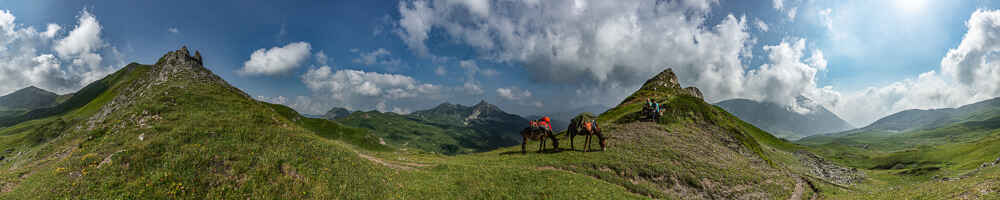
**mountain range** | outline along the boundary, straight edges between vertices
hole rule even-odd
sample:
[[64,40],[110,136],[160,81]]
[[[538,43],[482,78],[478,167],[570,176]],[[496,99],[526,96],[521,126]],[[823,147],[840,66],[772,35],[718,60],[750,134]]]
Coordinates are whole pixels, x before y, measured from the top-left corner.
[[861,128],[855,131],[893,131],[897,132],[924,129],[932,129],[959,122],[988,120],[994,117],[1000,116],[1000,98],[994,98],[955,108],[929,109],[928,110],[914,109],[902,111],[882,118],[865,127]]
[[841,132],[812,136],[801,139],[800,143],[813,145],[842,144],[850,146],[873,148],[891,151],[901,150],[913,147],[917,145],[939,145],[948,143],[977,141],[985,137],[989,137],[995,129],[1000,131],[1000,98],[994,98],[955,108],[932,109],[926,110],[914,109],[898,112],[880,119],[865,127]]
[[820,105],[812,105],[810,99],[799,96],[796,102],[800,107],[807,109],[805,112],[798,112],[788,106],[784,106],[769,102],[762,102],[746,99],[732,99],[719,102],[715,104],[743,120],[782,138],[793,140],[813,135],[845,131],[853,128],[850,124]]
[[430,152],[436,152],[451,155],[462,153],[482,152],[513,145],[520,144],[521,140],[519,133],[520,129],[528,126],[528,120],[515,115],[504,112],[497,106],[482,101],[472,106],[465,106],[457,104],[443,103],[431,109],[418,111],[404,115],[393,113],[382,113],[377,111],[361,112],[350,112],[342,108],[334,108],[323,117],[329,120],[333,120],[349,126],[365,128],[370,130],[391,146],[402,148],[414,148]]
[[[940,126],[817,135],[792,143],[774,136],[716,106],[705,102],[698,87],[681,87],[670,68],[655,75],[617,105],[596,116],[608,148],[603,151],[581,151],[585,141],[577,136],[570,150],[566,134],[557,135],[561,146],[546,145],[539,150],[537,141],[527,141],[528,153],[523,153],[517,132],[526,125],[526,119],[505,112],[485,101],[472,106],[444,103],[434,108],[403,115],[393,113],[334,111],[330,120],[306,117],[286,106],[257,101],[204,67],[200,53],[182,49],[169,52],[152,65],[133,63],[89,85],[55,106],[33,109],[14,118],[0,118],[7,125],[0,129],[0,199],[245,199],[266,198],[289,199],[763,199],[960,199],[976,193],[993,198],[1000,162],[994,160],[1000,153],[1000,121],[992,101],[948,111],[954,121]],[[644,99],[651,99],[663,104],[663,116],[656,121],[639,121]]]
[[[152,65],[132,64],[78,91],[72,98],[49,109],[43,108],[30,111],[37,114],[11,121],[12,126],[0,129],[0,199],[49,199],[72,198],[98,199],[203,198],[237,199],[256,198],[318,199],[359,198],[363,199],[494,198],[595,198],[606,199],[681,198],[712,199],[753,198],[783,199],[791,195],[813,197],[819,191],[798,183],[811,183],[827,189],[843,182],[820,174],[808,175],[810,167],[800,160],[799,146],[778,139],[703,101],[695,88],[680,88],[672,71],[659,74],[618,105],[597,117],[609,141],[607,152],[583,152],[548,148],[540,153],[521,155],[517,132],[526,125],[526,120],[484,102],[471,106],[448,104],[406,115],[372,112],[355,112],[334,121],[304,117],[286,106],[258,101],[224,81],[202,65],[200,53],[183,49],[169,52]],[[447,134],[427,133],[436,129],[476,130],[475,139],[504,138],[495,150],[448,157],[397,144],[383,131],[395,129],[419,136],[407,139],[412,145],[427,143],[424,138],[449,138]],[[654,98],[670,107],[660,122],[638,122],[638,113],[644,98]],[[564,148],[568,144],[564,135],[560,135]],[[528,147],[537,147],[537,141],[529,141]],[[584,141],[578,138],[575,145],[582,146]],[[345,125],[357,122],[360,128]]]

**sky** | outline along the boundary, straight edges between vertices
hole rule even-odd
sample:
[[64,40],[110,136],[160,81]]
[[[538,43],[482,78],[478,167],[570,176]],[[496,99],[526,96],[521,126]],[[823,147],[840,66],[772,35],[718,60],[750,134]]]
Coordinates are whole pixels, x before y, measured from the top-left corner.
[[[0,0],[0,95],[31,85],[63,94],[72,92],[132,62],[151,64],[167,52],[184,46],[201,52],[206,67],[257,99],[287,105],[305,114],[321,114],[333,107],[403,113],[431,108],[443,102],[471,105],[484,100],[520,116],[613,107],[648,79],[666,68],[673,68],[683,86],[697,86],[710,104],[735,97],[777,103],[799,113],[811,112],[822,105],[857,127],[902,110],[955,107],[1000,96],[1000,65],[991,62],[1000,58],[1000,4],[990,1],[931,1],[927,0],[843,1],[788,0],[740,1],[714,0],[464,0],[338,1],[104,1]],[[812,102],[796,102],[798,96],[808,97]]]

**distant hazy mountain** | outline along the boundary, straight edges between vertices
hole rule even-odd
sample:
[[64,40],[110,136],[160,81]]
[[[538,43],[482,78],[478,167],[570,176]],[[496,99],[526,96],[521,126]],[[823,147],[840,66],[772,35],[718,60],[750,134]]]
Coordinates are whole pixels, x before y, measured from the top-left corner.
[[63,95],[61,96],[51,92],[32,86],[30,86],[11,93],[4,96],[0,96],[0,121],[4,121],[4,118],[21,115],[35,109],[52,107],[66,100],[72,94]]
[[[457,104],[443,103],[436,107],[404,115],[393,113],[383,113],[375,111],[363,112],[353,112],[346,116],[335,118],[335,121],[351,126],[369,129],[390,145],[402,148],[414,148],[447,154],[455,154],[487,151],[506,146],[520,144],[520,139],[519,131],[528,125],[527,120],[519,116],[507,113],[494,105],[482,101],[474,106],[465,106]],[[327,113],[344,113],[336,108]]]
[[983,101],[955,108],[934,109],[926,110],[914,109],[902,111],[882,118],[867,126],[859,129],[859,131],[903,131],[925,129],[932,129],[958,122],[969,121],[980,121],[1000,116],[1000,97]]
[[729,99],[715,104],[741,119],[775,135],[776,136],[788,139],[796,139],[813,135],[837,132],[852,129],[851,125],[824,107],[819,105],[808,105],[810,100],[801,96],[797,102],[812,111],[801,114],[792,110],[786,106],[768,102],[761,102],[745,99]]
[[33,86],[30,86],[11,93],[7,95],[0,97],[0,106],[9,109],[34,109],[52,106],[57,102],[59,95]]
[[[868,162],[858,162],[871,164],[866,168],[919,168],[933,163],[960,162],[971,160],[979,160],[971,165],[978,165],[985,160],[996,160],[996,148],[1000,145],[1000,140],[996,139],[1000,132],[1000,97],[955,108],[920,110],[915,109],[903,111],[884,117],[865,127],[843,132],[805,137],[796,143],[820,147],[827,154],[855,158],[863,158],[873,160]],[[887,155],[860,153],[854,151],[896,152]],[[906,160],[918,160],[920,161],[907,164]]]
[[352,113],[348,110],[344,108],[340,107],[335,107],[330,110],[325,114],[320,118],[322,118],[330,120],[334,120],[345,117],[351,114]]

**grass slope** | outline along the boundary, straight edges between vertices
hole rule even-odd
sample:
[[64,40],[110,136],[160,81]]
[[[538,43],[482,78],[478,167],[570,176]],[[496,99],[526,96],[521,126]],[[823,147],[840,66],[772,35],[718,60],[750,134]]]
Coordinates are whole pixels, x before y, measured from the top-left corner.
[[[0,142],[5,158],[0,165],[0,199],[151,199],[172,198],[195,199],[245,199],[249,198],[302,199],[336,199],[521,198],[640,198],[622,187],[589,177],[558,170],[547,170],[519,164],[528,161],[507,161],[508,155],[467,160],[422,153],[399,156],[411,152],[393,151],[377,146],[367,132],[326,121],[309,120],[294,114],[286,107],[255,101],[203,69],[183,69],[176,66],[193,62],[186,52],[174,51],[154,66],[121,72],[122,79],[109,82],[108,89],[83,106],[63,114],[28,121],[0,130]],[[431,165],[412,162],[435,161]],[[527,155],[516,158],[535,160]]]
[[1000,156],[1000,116],[985,116],[988,112],[977,112],[976,117],[930,129],[913,129],[901,132],[879,131],[861,131],[810,137],[797,142],[811,147],[826,157],[849,166],[866,169],[867,173],[872,175],[871,181],[857,187],[858,192],[834,194],[830,197],[849,199],[867,198],[872,199],[947,199],[996,198],[996,191],[1000,191],[1000,173],[995,165],[982,165],[986,163],[991,163]]

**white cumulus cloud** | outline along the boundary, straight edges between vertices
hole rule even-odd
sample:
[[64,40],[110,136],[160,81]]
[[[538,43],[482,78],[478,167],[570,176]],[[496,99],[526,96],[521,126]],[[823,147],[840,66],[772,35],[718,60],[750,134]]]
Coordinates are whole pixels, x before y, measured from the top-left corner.
[[102,27],[95,17],[86,10],[81,12],[81,15],[78,20],[78,24],[76,28],[70,31],[69,35],[57,42],[54,48],[60,57],[67,57],[84,54],[91,54],[93,51],[103,47],[107,44],[100,38],[100,34]]
[[[388,74],[347,69],[334,71],[329,67],[324,66],[317,68],[311,69],[301,76],[302,82],[317,96],[335,104],[361,108],[376,105],[376,109],[383,111],[391,111],[395,109],[386,105],[379,108],[378,104],[398,103],[416,99],[440,99],[447,88],[438,85],[421,83],[409,76],[396,74]],[[392,106],[406,110],[406,107]]]
[[859,91],[842,93],[828,92],[814,99],[825,100],[824,104],[846,120],[860,126],[866,125],[887,115],[909,109],[927,109],[956,107],[1000,96],[1000,66],[994,62],[999,58],[995,52],[1000,52],[1000,10],[979,10],[974,12],[966,23],[968,31],[956,48],[952,49],[942,58],[940,73],[933,71],[922,73],[918,77],[891,83],[884,86],[872,87]]
[[815,50],[809,58],[805,57],[806,48],[805,39],[790,41],[786,40],[777,45],[763,47],[768,54],[769,63],[761,66],[757,69],[748,71],[745,86],[747,90],[742,96],[757,100],[777,103],[781,105],[787,105],[795,111],[801,113],[812,111],[802,107],[796,103],[796,98],[801,95],[817,89],[816,83],[816,73],[826,68],[826,62],[820,50]]
[[505,99],[510,100],[520,100],[531,97],[532,96],[531,92],[526,90],[522,90],[516,87],[511,87],[507,88],[498,88],[496,91],[498,95],[499,96]]
[[59,93],[66,93],[74,91],[112,72],[124,63],[109,64],[103,59],[105,54],[109,53],[114,57],[120,57],[120,53],[112,46],[110,52],[105,52],[109,45],[101,38],[102,26],[94,15],[85,10],[81,11],[75,27],[65,36],[61,35],[62,25],[48,23],[43,32],[39,32],[34,27],[18,24],[13,13],[7,10],[0,10],[0,94],[5,94],[27,86],[32,85]]
[[301,65],[310,55],[311,45],[306,42],[297,42],[278,47],[273,47],[269,49],[259,49],[253,52],[249,60],[245,62],[243,67],[239,72],[244,75],[275,75],[285,73]]
[[[751,42],[745,18],[728,15],[717,25],[704,26],[711,5],[717,1],[645,1],[641,0],[621,1],[539,1],[491,2],[489,16],[472,15],[466,7],[453,5],[446,1],[417,1],[400,3],[397,34],[411,50],[420,55],[432,56],[425,44],[431,34],[440,34],[458,43],[474,48],[481,60],[515,63],[525,68],[529,77],[536,81],[605,89],[630,90],[652,75],[668,68],[674,68],[684,84],[699,86],[709,99],[726,99],[742,93],[744,68],[740,56],[744,54]],[[469,62],[465,68],[467,72],[475,68]],[[614,102],[601,102],[608,105]]]

